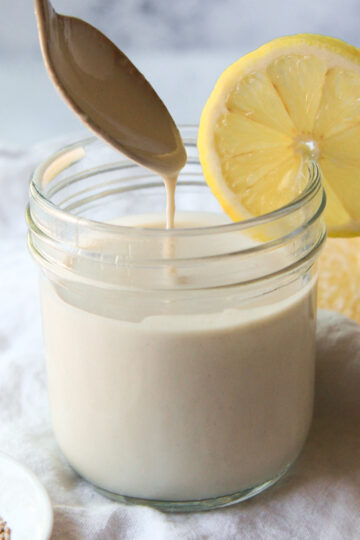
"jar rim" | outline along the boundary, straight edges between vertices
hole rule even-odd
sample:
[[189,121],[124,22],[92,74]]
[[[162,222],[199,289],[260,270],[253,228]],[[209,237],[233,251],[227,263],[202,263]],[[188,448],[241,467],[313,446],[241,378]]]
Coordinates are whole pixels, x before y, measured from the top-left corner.
[[[236,286],[250,286],[261,281],[284,279],[293,279],[293,272],[312,265],[326,236],[325,226],[321,217],[326,199],[318,166],[313,162],[308,162],[308,182],[302,193],[288,204],[265,215],[233,223],[173,229],[143,228],[90,219],[70,212],[72,208],[79,208],[82,203],[64,208],[54,202],[62,189],[105,173],[116,174],[126,182],[123,193],[130,191],[141,182],[155,188],[161,187],[160,178],[154,184],[151,179],[158,176],[113,150],[109,145],[96,137],[89,137],[61,148],[38,166],[33,175],[30,186],[30,200],[26,214],[29,231],[28,242],[31,253],[42,267],[63,277],[113,288],[124,287],[119,276],[125,276],[130,268],[138,281],[130,286],[144,290],[144,282],[152,290],[172,290],[173,285],[163,278],[160,268],[175,269],[183,279],[181,290],[205,289],[224,290]],[[186,173],[201,178],[201,185],[206,186],[199,163],[196,141],[196,126],[184,126],[180,128],[189,157],[179,180],[179,189],[186,184]],[[168,238],[171,243],[175,238],[179,249],[174,253],[163,248]],[[267,261],[272,257],[276,263],[264,269],[264,256]],[[251,244],[243,243],[244,233],[250,235]],[[206,267],[207,275],[206,280],[198,269]],[[81,169],[67,170],[78,162]],[[248,259],[251,268],[240,264]],[[94,183],[99,199],[106,190],[97,192]],[[85,193],[87,189],[80,189],[79,194]],[[281,256],[274,258],[275,251]]]
[[[162,237],[171,236],[184,237],[243,231],[268,224],[286,217],[295,212],[309,201],[317,191],[321,182],[321,175],[319,167],[313,159],[306,162],[309,173],[309,180],[304,190],[287,204],[277,209],[262,215],[253,217],[240,221],[229,223],[206,226],[169,229],[148,227],[146,228],[127,226],[99,221],[76,215],[60,208],[43,193],[39,186],[40,180],[52,164],[69,153],[79,150],[79,161],[84,154],[80,155],[83,148],[102,140],[95,136],[91,136],[79,140],[62,147],[40,163],[35,169],[30,180],[30,195],[34,202],[40,205],[44,210],[52,213],[56,217],[69,224],[80,224],[92,230],[113,233],[117,232],[128,235],[141,236],[153,236]],[[183,133],[184,144],[197,146],[194,140],[194,135],[199,127],[195,125],[183,125],[178,127]],[[129,163],[136,166],[142,167],[124,156],[123,164]],[[319,216],[325,205],[325,195],[324,202],[319,211]],[[50,180],[56,176],[55,174]]]

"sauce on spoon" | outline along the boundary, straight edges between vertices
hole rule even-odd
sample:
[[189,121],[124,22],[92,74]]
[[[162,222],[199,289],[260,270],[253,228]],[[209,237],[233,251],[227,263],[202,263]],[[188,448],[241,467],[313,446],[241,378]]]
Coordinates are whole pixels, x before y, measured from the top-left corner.
[[125,55],[100,31],[80,19],[57,14],[48,0],[35,0],[35,5],[41,45],[45,64],[52,80],[64,99],[89,128],[116,148],[135,161],[161,175],[165,183],[167,198],[166,226],[171,229],[174,225],[175,199],[175,188],[178,175],[186,161],[186,152],[179,132],[174,121],[164,104],[150,84]]

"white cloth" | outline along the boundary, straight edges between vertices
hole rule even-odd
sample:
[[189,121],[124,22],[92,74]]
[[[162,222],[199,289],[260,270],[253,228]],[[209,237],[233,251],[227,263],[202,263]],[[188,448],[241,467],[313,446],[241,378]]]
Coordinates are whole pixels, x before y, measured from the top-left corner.
[[243,540],[336,540],[359,539],[360,532],[360,326],[340,315],[330,312],[319,312],[317,348],[317,375],[314,419],[309,437],[301,456],[286,477],[270,490],[251,500],[226,509],[188,515],[168,515],[148,508],[114,503],[96,493],[90,485],[78,478],[63,459],[51,431],[46,386],[37,286],[37,270],[27,251],[24,216],[28,179],[33,167],[49,148],[41,145],[26,152],[0,146],[0,449],[24,463],[37,474],[49,492],[54,507],[55,519],[52,540],[138,540],[196,540],[200,539]]

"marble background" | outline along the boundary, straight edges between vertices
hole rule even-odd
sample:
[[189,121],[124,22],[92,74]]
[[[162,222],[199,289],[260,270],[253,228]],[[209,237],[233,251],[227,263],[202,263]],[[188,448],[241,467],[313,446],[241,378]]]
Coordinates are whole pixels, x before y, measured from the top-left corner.
[[[203,106],[221,71],[240,56],[277,36],[302,32],[313,32],[334,35],[360,47],[360,0],[136,0],[52,0],[57,11],[81,17],[96,25],[123,49],[150,81],[166,103],[178,123],[197,123]],[[38,141],[83,130],[82,125],[61,100],[47,77],[40,54],[32,0],[1,0],[0,30],[0,142],[18,145],[28,145]]]
[[[52,0],[57,11],[81,17],[98,26],[103,30],[124,49],[169,49],[174,50],[234,48],[241,50],[248,50],[279,35],[300,32],[316,32],[334,35],[358,45],[360,44],[359,26],[360,14],[360,4],[358,0],[174,0]],[[37,54],[37,40],[32,13],[34,3],[30,0],[1,0],[2,10],[0,40],[0,48],[1,52],[30,53]]]

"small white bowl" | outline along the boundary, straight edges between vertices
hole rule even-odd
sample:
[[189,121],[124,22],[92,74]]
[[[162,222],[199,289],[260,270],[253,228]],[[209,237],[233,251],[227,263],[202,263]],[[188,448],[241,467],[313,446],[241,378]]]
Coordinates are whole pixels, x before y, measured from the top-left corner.
[[0,516],[11,530],[11,540],[48,540],[51,534],[53,525],[53,513],[51,503],[48,495],[45,489],[36,476],[29,469],[6,454],[0,453]]

